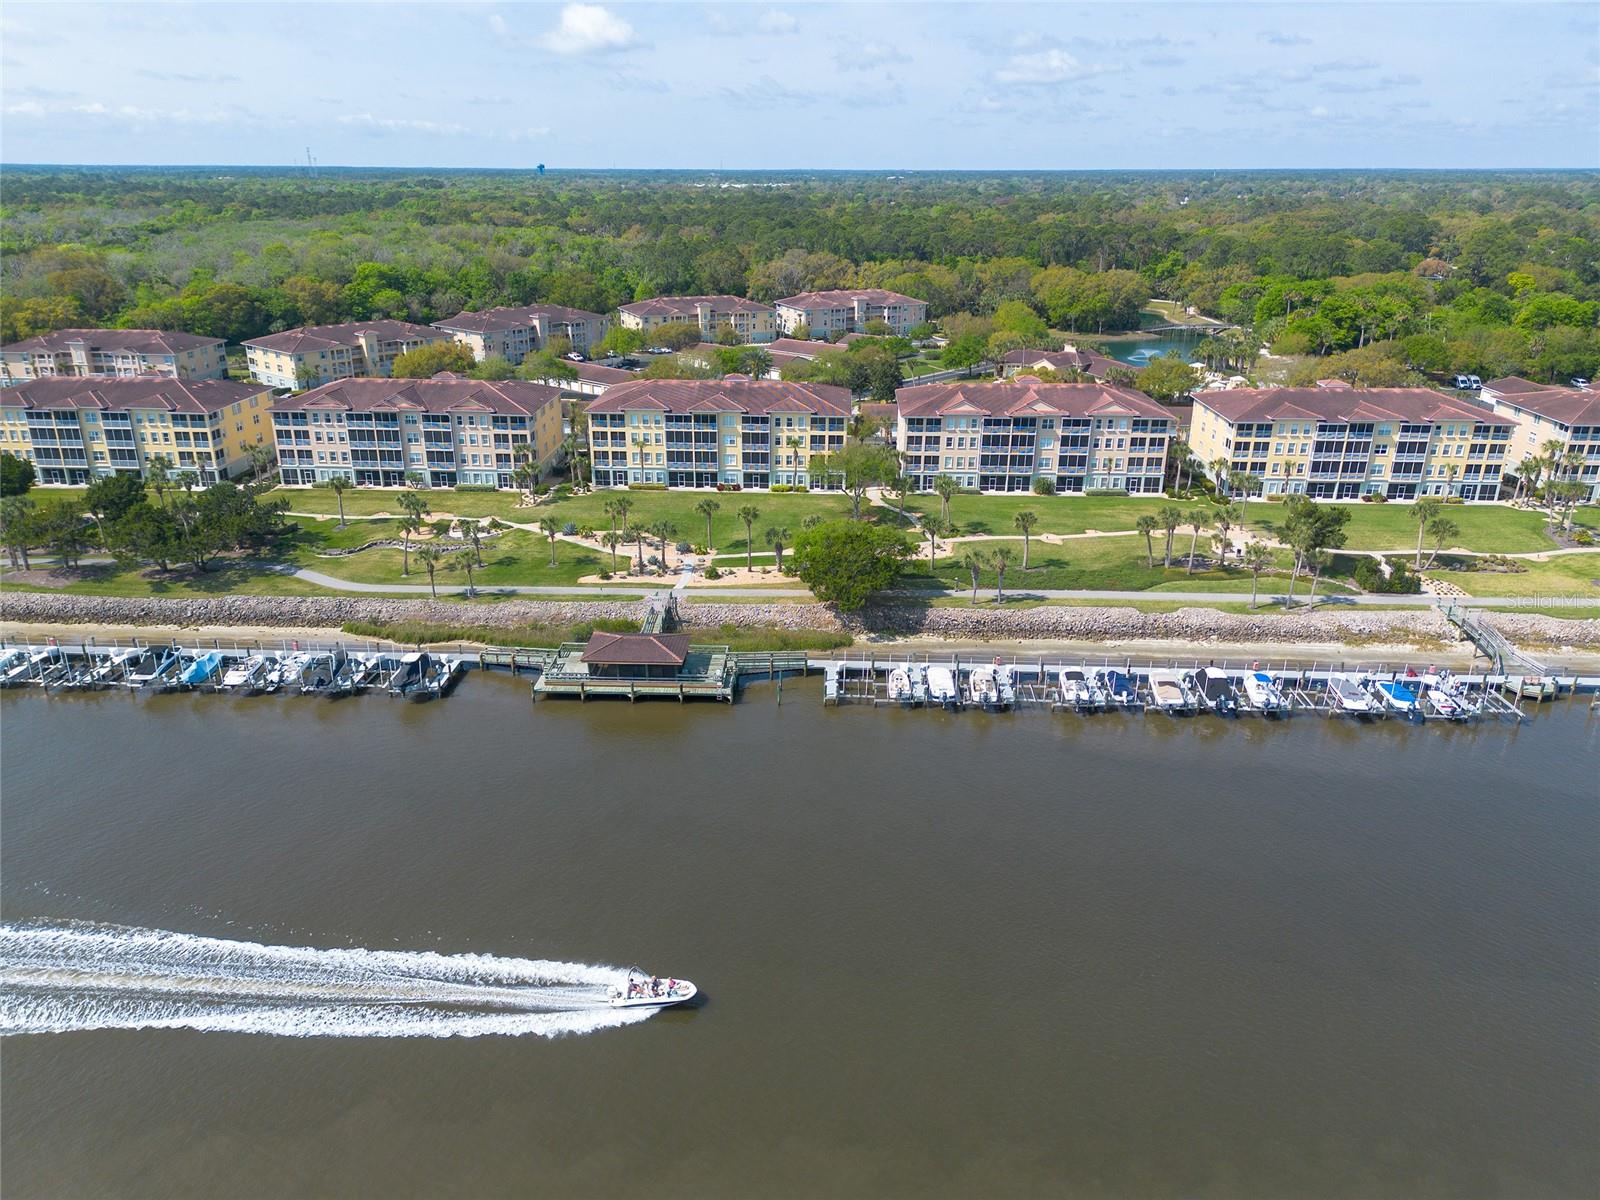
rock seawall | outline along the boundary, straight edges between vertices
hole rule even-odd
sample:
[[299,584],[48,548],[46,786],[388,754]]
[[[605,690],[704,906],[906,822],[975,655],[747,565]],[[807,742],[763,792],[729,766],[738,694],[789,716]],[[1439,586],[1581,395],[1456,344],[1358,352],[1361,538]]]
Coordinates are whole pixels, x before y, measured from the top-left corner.
[[[841,631],[857,634],[921,635],[949,639],[1100,641],[1173,639],[1229,643],[1455,642],[1456,631],[1434,609],[1396,610],[1327,609],[1312,613],[1251,615],[1197,607],[1153,614],[1122,607],[1042,606],[1028,609],[986,610],[910,604],[874,607],[846,617],[815,603],[726,604],[688,601],[680,609],[689,626]],[[600,620],[633,620],[642,616],[642,602],[625,600],[509,600],[492,604],[360,597],[237,596],[206,598],[119,597],[14,592],[0,594],[0,619],[26,623],[119,625],[337,627],[354,621],[387,624],[415,623],[512,629],[530,624],[570,624]],[[1541,615],[1495,613],[1488,617],[1511,641],[1589,649],[1600,648],[1600,620],[1564,620]]]

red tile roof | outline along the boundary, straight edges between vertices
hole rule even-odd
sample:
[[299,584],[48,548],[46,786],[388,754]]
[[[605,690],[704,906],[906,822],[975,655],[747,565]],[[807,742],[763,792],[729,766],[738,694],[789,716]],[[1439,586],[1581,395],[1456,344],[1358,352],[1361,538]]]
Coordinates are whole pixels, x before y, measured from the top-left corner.
[[29,381],[0,389],[0,407],[18,407],[34,409],[143,409],[184,412],[211,412],[271,390],[263,385],[238,383],[224,380],[189,380],[150,375],[136,376],[53,376]]
[[400,321],[383,319],[371,321],[295,328],[244,342],[245,346],[290,353],[355,346],[361,334],[370,333],[385,341],[404,340],[443,341],[442,332],[431,327]]
[[1424,423],[1466,420],[1495,425],[1513,424],[1508,418],[1497,416],[1484,405],[1454,398],[1423,388],[1385,388],[1343,389],[1283,387],[1279,388],[1233,389],[1196,393],[1195,404],[1210,410],[1230,422],[1263,422],[1285,419],[1315,419],[1329,421],[1394,421]]
[[1600,393],[1571,388],[1540,384],[1517,377],[1507,377],[1484,384],[1484,390],[1494,392],[1509,404],[1564,426],[1600,425]]
[[358,378],[337,380],[300,394],[279,399],[271,406],[274,413],[313,410],[355,411],[396,410],[437,413],[485,411],[509,415],[532,415],[561,396],[559,388],[525,381],[483,381],[464,379],[443,373],[431,379]]
[[837,289],[807,292],[777,300],[776,305],[800,309],[851,307],[858,299],[877,306],[904,304],[927,304],[923,301],[898,293],[877,288]]
[[1125,416],[1176,421],[1176,414],[1129,388],[1100,383],[1042,383],[1022,377],[1004,382],[954,382],[905,387],[896,391],[897,410],[902,417],[960,415],[965,412],[995,416],[1043,415],[1076,417]]
[[478,312],[464,311],[451,318],[434,322],[433,327],[444,330],[479,333],[527,327],[539,321],[545,324],[556,323],[578,324],[602,320],[601,314],[550,304],[535,304],[521,307],[496,307]]
[[56,330],[1,347],[4,352],[66,352],[73,344],[86,343],[91,349],[148,354],[174,354],[192,349],[223,344],[223,339],[190,334],[147,329],[77,329]]
[[731,295],[703,295],[699,296],[678,296],[658,297],[621,306],[619,310],[637,316],[675,316],[689,318],[697,318],[697,306],[704,304],[718,311],[771,312],[771,307],[752,300]]
[[732,376],[719,380],[635,380],[613,385],[587,409],[590,414],[642,410],[682,413],[719,411],[761,413],[777,411],[848,417],[850,413],[850,392],[843,387],[775,380],[752,380],[746,377]]
[[687,656],[690,643],[690,634],[620,634],[598,631],[592,634],[581,656],[581,661],[587,664],[610,665],[682,666]]

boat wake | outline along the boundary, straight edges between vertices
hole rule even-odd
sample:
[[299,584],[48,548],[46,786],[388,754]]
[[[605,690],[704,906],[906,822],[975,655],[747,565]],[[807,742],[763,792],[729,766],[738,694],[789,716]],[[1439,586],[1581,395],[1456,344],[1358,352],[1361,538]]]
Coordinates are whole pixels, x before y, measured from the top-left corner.
[[105,924],[42,923],[0,926],[0,1035],[103,1029],[179,1028],[306,1037],[449,1037],[583,1034],[646,1020],[654,1009],[615,1009],[607,1002],[610,989],[626,982],[627,971],[613,967],[479,955],[444,955],[430,952],[276,946]]

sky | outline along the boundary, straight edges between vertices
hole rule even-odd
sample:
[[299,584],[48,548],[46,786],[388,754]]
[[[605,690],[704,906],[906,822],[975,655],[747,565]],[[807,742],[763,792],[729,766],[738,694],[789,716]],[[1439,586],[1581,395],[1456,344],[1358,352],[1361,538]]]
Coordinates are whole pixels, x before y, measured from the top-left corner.
[[0,11],[0,163],[304,164],[307,148],[322,166],[787,169],[999,169],[1600,167],[1600,5],[1592,3],[1297,3],[933,4],[465,3],[8,3]]

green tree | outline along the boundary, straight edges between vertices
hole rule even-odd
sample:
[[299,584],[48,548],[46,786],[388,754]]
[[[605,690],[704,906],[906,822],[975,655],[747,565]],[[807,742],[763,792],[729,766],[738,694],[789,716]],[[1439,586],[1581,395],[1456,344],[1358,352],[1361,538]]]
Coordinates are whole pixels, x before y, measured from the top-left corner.
[[107,527],[125,516],[128,511],[136,505],[146,503],[146,494],[143,480],[134,472],[118,472],[96,478],[85,490],[81,506],[94,520],[102,545],[110,546],[106,539]]
[[428,544],[421,546],[417,552],[418,561],[427,572],[432,599],[437,600],[436,572],[444,556],[444,552],[437,546]]
[[1155,516],[1165,533],[1165,546],[1164,567],[1169,570],[1172,565],[1172,553],[1174,537],[1177,530],[1184,522],[1186,514],[1184,509],[1175,505],[1165,505],[1158,509]]
[[1411,514],[1418,526],[1418,534],[1413,566],[1414,570],[1422,570],[1423,544],[1429,522],[1438,516],[1443,506],[1439,500],[1434,498],[1422,498],[1414,501]]
[[1153,515],[1145,514],[1136,519],[1135,530],[1145,538],[1147,550],[1147,565],[1152,571],[1154,566],[1154,556],[1152,536],[1155,530],[1160,527],[1160,523]]
[[897,530],[856,521],[825,520],[811,528],[802,530],[794,542],[792,569],[820,601],[849,612],[861,608],[872,594],[893,587],[903,568],[907,552],[905,540]]
[[624,542],[623,536],[614,529],[610,529],[602,536],[601,541],[610,552],[611,562],[611,570],[614,575],[618,569],[617,547]]
[[933,489],[940,499],[941,505],[940,519],[948,526],[950,522],[950,502],[960,489],[960,482],[952,476],[941,474],[934,478],[932,485]]
[[540,528],[547,538],[549,545],[549,565],[552,569],[557,566],[556,542],[561,530],[560,524],[551,517],[546,517],[540,521]]
[[343,498],[344,491],[351,485],[348,476],[342,475],[335,475],[329,479],[328,485],[335,495],[337,499],[339,514],[338,528],[343,528],[347,526]]
[[0,499],[0,539],[4,544],[13,568],[31,569],[29,551],[35,541],[35,507],[34,502],[18,494]]
[[973,368],[984,361],[987,353],[986,338],[972,333],[949,340],[941,354],[942,366],[953,370],[958,369],[963,370],[970,376]]
[[753,571],[752,555],[753,549],[753,526],[760,517],[760,510],[752,505],[747,504],[740,507],[736,514],[739,520],[744,524],[746,531],[747,571]]
[[1329,560],[1328,552],[1341,548],[1346,540],[1345,528],[1350,518],[1350,508],[1339,505],[1320,505],[1307,497],[1295,495],[1285,501],[1284,538],[1296,554],[1296,561],[1286,600],[1286,608],[1292,603],[1293,589],[1298,573],[1306,566],[1313,568],[1308,603],[1314,603],[1316,586],[1322,570]]
[[694,510],[704,518],[706,526],[706,546],[709,555],[713,548],[712,534],[714,517],[720,510],[720,504],[709,496],[697,502]]
[[464,344],[451,340],[425,344],[397,355],[393,361],[391,375],[395,378],[429,378],[444,371],[468,376],[476,364],[472,351]]
[[1151,359],[1137,377],[1134,386],[1152,399],[1162,403],[1170,403],[1191,393],[1199,384],[1199,378],[1182,356],[1174,352]]
[[929,572],[930,576],[935,575],[935,556],[938,539],[948,532],[947,523],[937,516],[930,514],[922,518],[921,523],[922,532],[928,543]]
[[1013,552],[1010,547],[1002,544],[996,546],[989,555],[990,562],[996,574],[996,587],[995,599],[998,604],[1003,601],[1003,588],[1005,574],[1011,560]]
[[9,452],[0,452],[0,497],[22,496],[35,485],[36,473],[33,463]]
[[987,554],[979,548],[970,547],[962,553],[961,561],[962,565],[969,573],[971,581],[971,603],[976,604],[978,588],[980,584],[982,572],[989,567],[989,560]]
[[774,550],[777,572],[783,574],[783,556],[784,550],[791,540],[789,531],[787,527],[775,526],[766,528],[764,535],[764,541]]
[[515,379],[517,375],[517,367],[502,355],[489,355],[474,364],[467,373],[471,379],[490,381],[503,381]]
[[871,487],[892,481],[899,473],[898,455],[892,447],[861,443],[853,443],[819,460],[813,459],[808,471],[815,479],[819,474],[824,480],[837,476],[845,493],[851,498],[851,518],[859,521],[866,491]]
[[1250,572],[1252,578],[1251,609],[1257,608],[1258,586],[1260,574],[1272,565],[1273,557],[1271,549],[1261,542],[1251,541],[1244,547],[1243,564]]
[[517,375],[520,379],[558,386],[562,383],[576,380],[580,376],[577,368],[571,361],[563,359],[546,349],[525,356],[517,371]]
[[673,321],[658,326],[648,335],[651,346],[665,347],[674,351],[683,350],[702,341],[699,325],[689,321]]
[[1188,512],[1185,523],[1192,529],[1191,548],[1186,565],[1186,574],[1192,574],[1194,569],[1199,534],[1211,526],[1211,519],[1202,509],[1196,508]]
[[1459,536],[1460,528],[1446,516],[1437,516],[1428,522],[1426,530],[1432,542],[1432,551],[1423,570],[1431,569],[1439,553]]
[[1021,569],[1026,572],[1029,567],[1031,534],[1038,521],[1038,514],[1031,510],[1020,510],[1014,515],[1013,524],[1023,534],[1023,554]]

